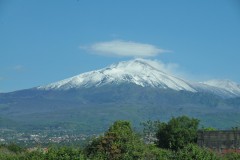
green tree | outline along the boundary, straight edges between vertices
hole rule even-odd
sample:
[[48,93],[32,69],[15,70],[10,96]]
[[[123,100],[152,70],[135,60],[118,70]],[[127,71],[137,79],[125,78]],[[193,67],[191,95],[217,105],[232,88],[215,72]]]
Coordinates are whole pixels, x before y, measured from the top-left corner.
[[198,119],[190,118],[186,116],[181,116],[176,118],[174,117],[167,123],[162,122],[159,126],[158,130],[156,135],[157,139],[156,143],[158,147],[162,148],[175,150],[175,151],[182,148],[186,145],[190,143],[196,143],[197,139],[197,133],[199,122],[199,120]]
[[141,141],[139,137],[133,132],[130,122],[126,121],[116,121],[109,129],[104,135],[98,138],[94,139],[90,145],[86,147],[86,152],[89,158],[93,159],[97,159],[96,156],[100,159],[140,159],[143,153],[144,145]]

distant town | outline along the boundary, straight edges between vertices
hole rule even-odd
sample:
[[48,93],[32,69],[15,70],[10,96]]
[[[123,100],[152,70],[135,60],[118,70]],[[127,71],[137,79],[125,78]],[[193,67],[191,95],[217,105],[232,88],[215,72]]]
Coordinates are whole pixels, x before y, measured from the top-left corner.
[[89,140],[94,137],[96,137],[96,135],[90,135],[82,134],[75,132],[76,133],[65,131],[67,130],[46,130],[42,131],[38,130],[34,130],[30,132],[28,131],[26,132],[22,131],[17,131],[9,129],[0,129],[0,144],[9,144],[13,143],[22,146],[26,147],[39,146],[43,146],[43,147],[50,144],[58,144],[63,145],[74,144],[78,145],[83,144]]

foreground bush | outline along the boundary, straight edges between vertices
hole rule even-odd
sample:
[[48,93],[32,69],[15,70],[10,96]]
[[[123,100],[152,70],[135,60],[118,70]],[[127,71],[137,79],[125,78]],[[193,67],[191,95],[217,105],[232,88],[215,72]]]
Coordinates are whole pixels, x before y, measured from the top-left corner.
[[174,152],[173,151],[164,149],[158,148],[154,145],[147,145],[147,147],[146,145],[142,156],[141,159],[146,160],[174,160],[175,156]]
[[142,156],[144,148],[144,144],[143,143],[140,139],[133,131],[130,122],[124,121],[116,121],[103,136],[100,137],[93,140],[91,144],[86,147],[86,153],[89,158],[98,159],[140,159]]
[[202,148],[194,144],[188,144],[187,146],[177,152],[176,157],[177,160],[219,160],[222,158],[216,154],[208,149],[204,148]]
[[190,118],[186,116],[183,116],[175,118],[174,117],[167,123],[163,122],[158,125],[158,130],[156,135],[157,141],[156,143],[158,147],[162,148],[169,149],[177,151],[178,149],[182,149],[185,146],[190,143],[196,143],[197,141],[197,133],[198,129],[199,121],[198,119]]
[[223,159],[224,160],[240,160],[240,153],[232,152],[230,153],[228,153],[224,154]]

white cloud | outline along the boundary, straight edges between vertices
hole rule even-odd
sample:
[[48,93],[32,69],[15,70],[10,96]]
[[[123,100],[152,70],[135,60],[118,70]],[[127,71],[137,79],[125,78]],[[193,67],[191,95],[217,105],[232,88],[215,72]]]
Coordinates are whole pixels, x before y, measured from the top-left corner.
[[169,52],[169,51],[162,49],[150,44],[138,43],[130,41],[114,40],[113,41],[103,42],[96,43],[89,46],[80,46],[80,48],[85,49],[94,53],[104,55],[111,56],[130,57],[153,57],[157,55],[165,52]]

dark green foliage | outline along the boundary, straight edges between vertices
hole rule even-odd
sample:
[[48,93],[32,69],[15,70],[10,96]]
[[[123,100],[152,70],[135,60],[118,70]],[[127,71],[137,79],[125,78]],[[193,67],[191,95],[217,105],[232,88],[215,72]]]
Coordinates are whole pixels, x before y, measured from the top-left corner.
[[173,151],[159,148],[152,144],[151,145],[147,145],[144,147],[144,151],[142,155],[141,159],[148,160],[174,160],[175,156],[175,153]]
[[4,154],[6,155],[0,154],[0,160],[20,160],[20,156],[18,155],[10,154],[12,155]]
[[158,147],[162,148],[175,150],[175,151],[182,148],[186,145],[190,143],[195,143],[197,140],[197,133],[199,122],[199,120],[185,116],[181,116],[181,117],[174,118],[174,117],[167,123],[162,122],[159,126],[159,127],[156,137],[157,135],[157,142],[156,142]]
[[240,160],[240,153],[232,152],[228,153],[227,153],[223,156],[223,160]]
[[16,153],[20,153],[24,151],[24,149],[19,146],[15,144],[12,143],[6,146],[8,150],[13,152]]
[[187,146],[177,152],[176,157],[175,159],[180,160],[219,160],[222,158],[218,156],[217,155],[217,154],[205,148],[201,148],[198,146],[194,144],[188,144]]
[[15,144],[11,144],[9,145],[0,145],[0,160],[19,160],[21,156],[20,155],[24,152],[26,151],[24,149],[20,147]]
[[80,149],[76,149],[71,147],[62,147],[58,148],[52,147],[52,149],[51,147],[45,155],[45,158],[49,160],[56,160],[54,159],[63,160],[80,160],[84,158],[84,157]]
[[21,157],[25,157],[24,158],[24,160],[46,160],[46,156],[42,151],[38,150],[36,151],[34,151],[25,153],[25,155]]

